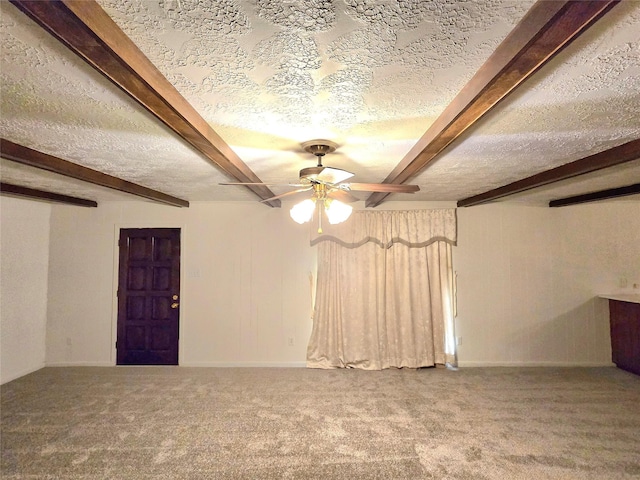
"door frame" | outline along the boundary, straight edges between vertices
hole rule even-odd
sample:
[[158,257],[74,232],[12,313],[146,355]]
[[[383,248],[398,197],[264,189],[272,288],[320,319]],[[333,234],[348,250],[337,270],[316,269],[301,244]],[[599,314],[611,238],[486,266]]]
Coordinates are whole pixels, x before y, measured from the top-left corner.
[[117,367],[117,352],[116,347],[118,320],[118,307],[119,261],[119,247],[120,229],[168,228],[180,229],[180,243],[181,247],[180,262],[180,303],[179,314],[178,365],[184,364],[184,349],[182,344],[184,324],[183,320],[185,309],[188,305],[185,301],[185,275],[187,259],[186,239],[187,237],[187,228],[183,222],[150,221],[138,222],[115,223],[112,238],[113,263],[112,276],[112,300],[110,364]]

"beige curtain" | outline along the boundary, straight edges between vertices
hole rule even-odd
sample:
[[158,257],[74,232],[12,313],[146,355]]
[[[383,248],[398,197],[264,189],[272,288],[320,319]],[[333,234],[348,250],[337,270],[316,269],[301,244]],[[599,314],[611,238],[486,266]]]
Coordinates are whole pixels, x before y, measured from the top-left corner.
[[314,323],[307,354],[307,366],[314,368],[358,368],[374,370],[395,367],[417,368],[442,363],[455,364],[454,342],[446,339],[453,336],[451,245],[455,243],[455,210],[423,210],[414,211],[355,212],[346,223],[326,228],[324,234],[313,237],[312,244],[318,244],[318,268]]

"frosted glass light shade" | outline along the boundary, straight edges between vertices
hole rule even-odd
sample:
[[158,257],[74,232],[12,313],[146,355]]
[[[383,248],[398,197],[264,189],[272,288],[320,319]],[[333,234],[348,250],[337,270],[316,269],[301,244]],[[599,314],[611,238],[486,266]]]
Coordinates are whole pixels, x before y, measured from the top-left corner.
[[293,220],[300,224],[306,223],[312,219],[315,208],[315,202],[311,199],[307,199],[293,206],[290,211],[290,215]]
[[352,212],[352,207],[335,199],[331,199],[326,201],[325,208],[326,213],[330,224],[337,224],[343,222],[348,219]]

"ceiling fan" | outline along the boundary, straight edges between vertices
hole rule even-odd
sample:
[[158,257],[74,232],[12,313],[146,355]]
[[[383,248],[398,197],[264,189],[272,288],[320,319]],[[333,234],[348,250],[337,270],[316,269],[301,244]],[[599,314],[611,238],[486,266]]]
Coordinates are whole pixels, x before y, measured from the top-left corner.
[[[347,219],[351,213],[352,208],[344,203],[354,202],[358,200],[350,191],[358,191],[396,193],[413,193],[419,190],[419,185],[389,184],[363,183],[342,183],[355,175],[353,173],[337,168],[322,166],[322,159],[326,154],[334,152],[338,145],[330,140],[317,140],[306,141],[301,145],[305,150],[317,157],[317,166],[300,169],[299,182],[285,185],[298,188],[263,200],[265,202],[309,191],[313,192],[310,198],[294,206],[291,210],[291,216],[297,223],[304,223],[311,220],[317,203],[324,209],[331,224],[339,223]],[[219,185],[261,185],[274,186],[274,184],[258,183],[244,183],[230,182]],[[321,234],[321,222],[319,232]]]

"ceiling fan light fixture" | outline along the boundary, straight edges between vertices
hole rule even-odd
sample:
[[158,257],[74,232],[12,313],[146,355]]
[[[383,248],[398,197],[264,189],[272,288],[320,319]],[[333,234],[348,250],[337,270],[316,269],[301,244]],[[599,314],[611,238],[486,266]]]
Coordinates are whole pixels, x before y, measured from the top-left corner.
[[313,218],[315,207],[315,198],[313,199],[307,199],[293,206],[290,211],[290,215],[293,220],[300,224],[308,222]]
[[346,221],[352,213],[353,208],[346,204],[337,200],[329,198],[325,200],[325,209],[328,220],[330,224],[337,224]]

